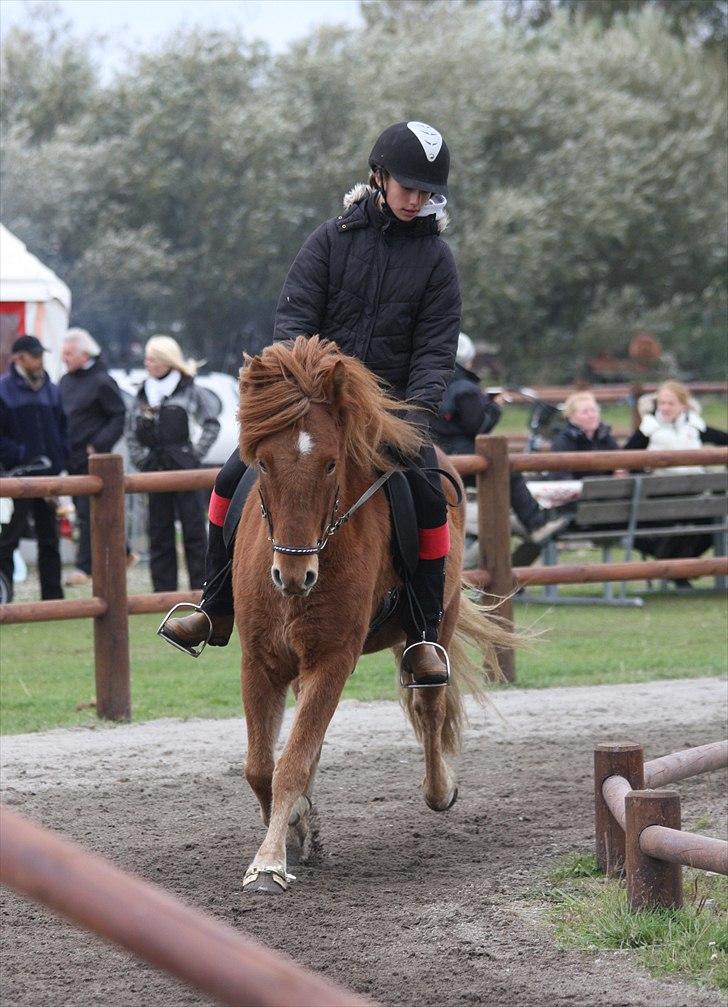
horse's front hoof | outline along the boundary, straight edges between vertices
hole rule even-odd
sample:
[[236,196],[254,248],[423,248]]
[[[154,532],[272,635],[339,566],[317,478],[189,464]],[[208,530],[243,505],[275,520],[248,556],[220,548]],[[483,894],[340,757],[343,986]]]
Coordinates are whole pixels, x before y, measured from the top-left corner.
[[443,812],[449,810],[455,803],[458,797],[458,787],[456,786],[453,790],[451,797],[446,803],[440,804],[432,801],[425,796],[426,803],[431,810],[438,812]]
[[294,876],[272,869],[267,870],[254,868],[248,868],[243,883],[243,891],[247,893],[273,895],[279,895],[285,893],[288,889],[290,881],[295,880]]

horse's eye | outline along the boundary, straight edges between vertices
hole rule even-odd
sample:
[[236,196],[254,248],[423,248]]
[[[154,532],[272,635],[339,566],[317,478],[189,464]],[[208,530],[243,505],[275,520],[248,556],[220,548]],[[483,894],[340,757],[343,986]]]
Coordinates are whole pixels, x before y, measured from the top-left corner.
[[332,460],[327,465],[325,470],[327,474],[331,474],[335,471],[336,467],[336,462]]
[[257,464],[259,469],[262,473],[266,473],[268,471],[267,466],[262,460],[258,460]]

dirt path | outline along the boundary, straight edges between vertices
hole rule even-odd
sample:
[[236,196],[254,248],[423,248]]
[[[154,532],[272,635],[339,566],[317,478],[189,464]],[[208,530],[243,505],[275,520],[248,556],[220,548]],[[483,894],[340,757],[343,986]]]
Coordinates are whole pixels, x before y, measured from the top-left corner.
[[[256,809],[240,771],[245,744],[243,721],[163,721],[107,729],[62,731],[6,738],[2,742],[3,798],[35,818],[320,971],[388,1005],[523,1007],[566,1005],[719,1005],[723,998],[680,983],[652,980],[622,956],[558,951],[535,913],[524,911],[521,896],[549,866],[567,854],[592,849],[591,751],[602,740],[642,741],[649,757],[718,739],[725,732],[726,686],[718,678],[637,685],[507,692],[496,697],[496,710],[475,710],[458,767],[461,800],[444,816],[429,812],[418,794],[422,758],[397,705],[343,703],[330,727],[319,776],[320,846],[312,862],[295,870],[298,879],[287,896],[277,899],[242,896],[242,875],[263,834]],[[45,911],[6,893],[3,898],[2,996],[4,1007],[116,1004],[122,1007],[178,1006],[205,1002],[184,987],[49,915]],[[685,822],[715,802],[720,785],[714,776],[680,784]]]

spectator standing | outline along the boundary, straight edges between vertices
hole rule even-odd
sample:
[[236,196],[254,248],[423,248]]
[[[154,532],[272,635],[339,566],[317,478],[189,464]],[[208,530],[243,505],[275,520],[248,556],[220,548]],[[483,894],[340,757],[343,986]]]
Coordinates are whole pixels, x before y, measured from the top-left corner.
[[[144,363],[148,376],[139,390],[129,418],[127,440],[131,460],[140,471],[178,470],[197,468],[218,434],[219,423],[205,394],[193,381],[199,363],[184,358],[178,343],[168,335],[156,335],[146,343]],[[203,584],[207,540],[204,502],[200,491],[175,491],[149,494],[149,520],[150,570],[154,592],[176,591],[178,586],[177,558],[175,536],[175,518],[181,521],[185,556],[191,589],[201,588]],[[200,429],[194,442],[191,421]]]
[[[476,354],[473,342],[465,333],[460,332],[454,373],[447,387],[437,415],[431,422],[433,440],[448,454],[474,454],[476,435],[489,433],[497,424],[502,413],[498,401],[480,390],[478,374],[471,368]],[[510,489],[511,505],[525,532],[525,537],[532,548],[517,550],[518,565],[529,565],[539,555],[542,546],[569,522],[569,518],[561,516],[551,520],[532,495],[521,472],[512,472],[510,476]],[[472,557],[468,556],[465,563],[469,565]]]
[[[12,344],[10,368],[0,379],[0,467],[7,470],[26,463],[40,456],[46,456],[50,462],[49,475],[57,475],[67,466],[69,453],[66,418],[58,389],[43,368],[43,354],[46,350],[35,336],[23,335]],[[42,600],[64,598],[61,582],[61,565],[55,505],[42,498],[16,498],[12,518],[0,531],[0,567],[12,591],[13,577],[13,554],[25,532],[28,520],[32,517],[38,545],[38,565]]]
[[[100,357],[100,347],[85,329],[75,328],[67,330],[61,354],[68,372],[60,378],[59,387],[62,404],[68,419],[68,430],[70,445],[69,474],[84,475],[88,473],[88,459],[91,454],[110,452],[123,433],[125,420],[125,405],[117,384],[107,371]],[[74,570],[64,579],[67,587],[87,583],[91,573],[90,524],[90,499],[87,495],[74,498],[79,539]]]
[[[567,423],[554,437],[551,446],[552,452],[580,452],[614,450],[619,450],[619,446],[612,434],[610,427],[602,422],[600,408],[594,395],[587,391],[579,391],[571,394],[566,400],[563,410]],[[561,477],[579,479],[596,474],[589,471],[577,471],[570,473],[563,473]]]

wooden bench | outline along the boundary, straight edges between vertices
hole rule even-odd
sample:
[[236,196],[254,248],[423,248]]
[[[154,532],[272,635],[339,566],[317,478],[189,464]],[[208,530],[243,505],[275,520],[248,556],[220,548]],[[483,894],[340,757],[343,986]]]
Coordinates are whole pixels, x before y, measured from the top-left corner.
[[[637,474],[622,478],[600,477],[584,479],[581,497],[576,504],[572,523],[544,548],[543,565],[557,565],[559,544],[593,543],[601,545],[604,562],[610,562],[612,550],[617,547],[624,551],[624,560],[628,562],[640,539],[650,536],[673,537],[692,534],[712,534],[715,555],[726,555],[728,551],[728,475],[725,470],[677,474]],[[620,583],[616,597],[613,584],[607,582],[600,597],[559,596],[557,585],[546,585],[543,597],[528,598],[553,603],[592,604],[596,603],[641,604],[642,598],[627,598],[625,582]],[[724,591],[726,577],[717,577],[715,587]]]

